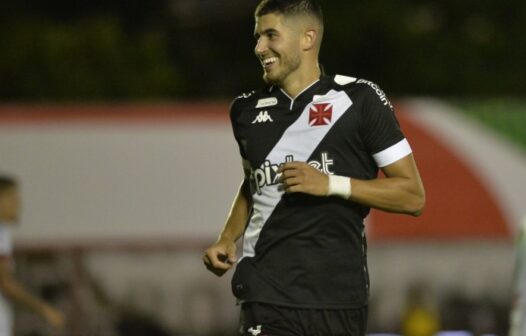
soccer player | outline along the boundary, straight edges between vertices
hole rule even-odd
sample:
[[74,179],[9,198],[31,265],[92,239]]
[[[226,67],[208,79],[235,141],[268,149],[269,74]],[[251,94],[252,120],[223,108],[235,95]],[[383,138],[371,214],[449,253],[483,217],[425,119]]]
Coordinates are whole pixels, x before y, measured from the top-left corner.
[[[262,0],[255,10],[255,53],[263,68],[263,78],[267,85],[261,90],[241,95],[232,103],[230,116],[234,135],[240,149],[245,175],[223,229],[217,241],[205,251],[203,261],[209,270],[220,276],[238,263],[232,281],[232,291],[241,304],[242,330],[243,335],[321,335],[365,335],[369,284],[366,257],[366,241],[363,222],[371,208],[417,216],[421,213],[425,202],[424,189],[409,145],[396,120],[392,105],[382,90],[370,81],[342,75],[329,76],[322,72],[318,62],[324,27],[321,7],[313,0]],[[243,235],[242,258],[237,262],[235,242]],[[379,168],[384,172],[385,178],[377,178]]]
[[43,317],[52,326],[56,328],[62,328],[64,321],[63,314],[51,306],[27,292],[17,280],[13,277],[14,269],[14,265],[12,257],[12,246],[11,229],[18,223],[20,208],[20,198],[16,180],[10,177],[4,176],[0,176],[0,336],[12,336],[12,319],[11,302],[20,304],[34,311]]
[[525,218],[516,241],[515,252],[515,264],[513,278],[513,303],[510,316],[510,336],[515,336],[526,335],[526,218]]

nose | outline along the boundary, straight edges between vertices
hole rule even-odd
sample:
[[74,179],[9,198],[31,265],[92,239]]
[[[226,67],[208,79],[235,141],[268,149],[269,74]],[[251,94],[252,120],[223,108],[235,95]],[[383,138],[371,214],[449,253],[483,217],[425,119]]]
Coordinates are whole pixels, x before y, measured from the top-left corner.
[[259,38],[256,43],[255,49],[254,50],[256,55],[259,56],[263,55],[264,53],[267,49],[267,45],[263,38]]

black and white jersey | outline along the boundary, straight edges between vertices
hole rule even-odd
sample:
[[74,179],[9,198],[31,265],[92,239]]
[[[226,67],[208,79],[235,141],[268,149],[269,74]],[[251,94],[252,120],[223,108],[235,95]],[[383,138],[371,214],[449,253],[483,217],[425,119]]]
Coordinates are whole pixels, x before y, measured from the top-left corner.
[[295,307],[330,309],[359,307],[367,304],[368,288],[368,277],[366,257],[366,242],[363,222],[370,209],[339,197],[319,197],[301,193],[285,194],[277,172],[282,163],[296,161],[307,162],[324,173],[340,175],[360,179],[375,179],[379,168],[386,166],[410,154],[411,149],[398,124],[391,104],[382,90],[375,84],[369,81],[338,75],[333,77],[322,75],[318,80],[293,99],[278,87],[271,87],[236,98],[231,107],[231,118],[233,129],[250,183],[253,200],[252,211],[243,236],[243,254],[237,266],[232,282],[233,294],[240,300]]

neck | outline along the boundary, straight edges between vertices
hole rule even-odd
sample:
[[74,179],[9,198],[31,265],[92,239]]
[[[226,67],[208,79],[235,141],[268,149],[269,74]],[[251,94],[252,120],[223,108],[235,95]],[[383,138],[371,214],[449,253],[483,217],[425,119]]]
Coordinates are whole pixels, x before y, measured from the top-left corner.
[[320,78],[321,71],[317,63],[314,65],[308,67],[304,69],[299,68],[295,73],[289,75],[280,86],[291,98],[295,99],[298,94],[299,94],[314,82]]

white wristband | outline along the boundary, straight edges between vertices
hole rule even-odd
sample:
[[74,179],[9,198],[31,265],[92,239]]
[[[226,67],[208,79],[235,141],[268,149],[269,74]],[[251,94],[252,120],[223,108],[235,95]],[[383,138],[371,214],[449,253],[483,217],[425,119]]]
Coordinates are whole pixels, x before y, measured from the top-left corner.
[[352,193],[351,186],[351,179],[348,177],[336,175],[329,175],[329,188],[328,195],[340,196],[345,199],[349,199]]

